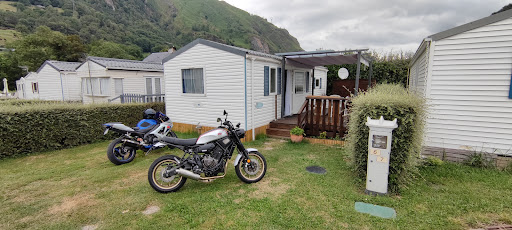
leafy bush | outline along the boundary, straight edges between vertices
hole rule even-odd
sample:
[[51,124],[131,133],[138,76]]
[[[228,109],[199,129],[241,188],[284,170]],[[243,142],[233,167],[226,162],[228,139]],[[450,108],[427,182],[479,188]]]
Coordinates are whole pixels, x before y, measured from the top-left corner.
[[423,159],[423,166],[431,167],[435,167],[440,166],[444,164],[444,163],[445,162],[437,157],[433,156],[429,156]]
[[484,151],[474,151],[473,153],[466,158],[463,162],[463,164],[473,167],[480,168],[494,168],[495,166],[495,162],[492,156],[495,153],[488,153]]
[[369,129],[365,124],[367,117],[378,119],[381,115],[387,120],[398,120],[398,128],[394,129],[391,151],[389,174],[389,192],[398,193],[401,187],[406,186],[414,177],[414,173],[417,172],[417,163],[415,159],[418,159],[421,149],[425,117],[426,104],[423,98],[409,92],[400,85],[385,84],[377,86],[368,92],[362,93],[353,99],[353,105],[351,109],[347,141],[348,147],[352,154],[354,165],[354,169],[358,177],[364,180],[366,179],[368,151],[368,143]]
[[303,129],[298,127],[297,125],[296,127],[290,130],[290,134],[293,135],[299,136],[304,135],[304,131]]
[[323,132],[321,132],[318,138],[321,139],[326,139],[327,137],[327,132],[325,131]]
[[103,136],[103,129],[102,124],[110,122],[121,122],[130,126],[135,126],[138,121],[142,118],[142,114],[144,110],[150,107],[158,111],[165,111],[164,103],[134,104],[115,104],[85,105],[73,103],[34,103],[27,106],[18,106],[0,105],[0,134],[3,138],[0,141],[0,158],[27,153],[61,149],[112,138],[111,136]]

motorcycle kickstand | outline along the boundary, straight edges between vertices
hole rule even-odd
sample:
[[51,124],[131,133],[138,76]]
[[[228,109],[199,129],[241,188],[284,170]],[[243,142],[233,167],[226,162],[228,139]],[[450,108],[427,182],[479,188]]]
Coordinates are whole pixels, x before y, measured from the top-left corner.
[[151,147],[146,153],[145,151],[145,156],[147,156],[153,149],[154,151],[154,147]]

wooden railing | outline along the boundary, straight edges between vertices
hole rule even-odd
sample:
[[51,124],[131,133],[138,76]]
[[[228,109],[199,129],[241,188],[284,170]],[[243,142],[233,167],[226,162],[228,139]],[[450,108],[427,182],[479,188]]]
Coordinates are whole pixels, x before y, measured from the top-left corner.
[[346,130],[348,115],[347,105],[348,99],[335,96],[307,96],[303,105],[299,111],[297,125],[305,130],[306,135],[311,136],[319,136],[321,132],[326,132],[328,137],[332,137],[333,138],[337,136],[342,137],[344,136]]
[[119,96],[108,100],[110,102],[112,102],[118,99],[119,99],[121,103],[140,103],[159,102],[164,102],[165,98],[165,94],[144,95],[139,94],[123,94]]

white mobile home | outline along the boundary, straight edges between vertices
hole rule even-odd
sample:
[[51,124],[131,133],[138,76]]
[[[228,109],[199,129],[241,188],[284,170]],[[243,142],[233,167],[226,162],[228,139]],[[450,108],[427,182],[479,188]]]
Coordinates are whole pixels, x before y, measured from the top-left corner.
[[[204,131],[220,125],[215,121],[222,116],[223,109],[229,113],[228,119],[236,123],[240,122],[242,127],[247,131],[249,140],[255,136],[249,131],[254,130],[254,135],[265,133],[269,123],[274,120],[297,112],[304,102],[306,96],[311,94],[322,95],[326,94],[327,69],[323,67],[311,68],[303,68],[286,64],[285,68],[288,82],[283,82],[282,73],[282,57],[226,45],[202,39],[198,39],[173,53],[164,60],[165,91],[166,113],[175,122],[175,129],[179,131],[189,131],[195,129],[197,125],[202,126]],[[318,82],[313,90],[312,77],[313,71]],[[284,105],[282,103],[282,89],[286,92]]]
[[498,154],[512,154],[512,88],[511,84],[512,64],[512,9],[457,27],[429,36],[423,40],[410,65],[410,72],[409,85],[410,89],[426,97],[430,106],[426,134],[424,154],[443,154],[452,160],[459,161],[471,153],[482,151]]
[[161,64],[149,62],[120,59],[97,57],[89,57],[77,70],[78,78],[80,78],[82,87],[81,92],[84,103],[102,103],[111,101],[118,103],[120,102],[119,96],[123,94],[152,95],[159,95],[164,94],[165,90],[162,86],[164,84],[163,77],[163,69]]
[[17,95],[19,99],[39,99],[38,80],[37,73],[35,72],[29,72],[25,77],[21,77],[20,79],[16,81],[17,91]]
[[[82,63],[74,62],[67,62],[48,60],[41,65],[36,74],[26,77],[24,80],[30,82],[31,86],[28,88],[26,84],[22,87],[25,90],[19,95],[24,94],[29,99],[33,99],[37,98],[43,100],[66,101],[81,101],[80,90],[80,81],[76,76],[76,68]],[[31,89],[32,93],[29,92]]]

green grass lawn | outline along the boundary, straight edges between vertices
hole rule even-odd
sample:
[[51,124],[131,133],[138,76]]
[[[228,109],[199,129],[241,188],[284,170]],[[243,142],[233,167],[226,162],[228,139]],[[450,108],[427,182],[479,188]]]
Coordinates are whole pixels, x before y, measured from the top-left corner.
[[16,2],[8,1],[0,1],[0,10],[16,12],[17,10],[16,5],[15,7]]
[[0,47],[6,46],[5,45],[6,43],[14,41],[20,39],[21,34],[17,32],[14,30],[0,29]]
[[[245,184],[238,179],[230,162],[226,177],[208,184],[190,180],[176,193],[162,194],[152,190],[147,181],[147,170],[154,159],[165,154],[179,154],[179,150],[162,150],[146,156],[139,154],[131,164],[115,166],[109,162],[106,156],[108,141],[69,149],[16,158],[0,160],[0,229],[77,229],[87,225],[94,225],[101,229],[161,229],[165,228],[184,229],[355,229],[466,229],[502,223],[512,224],[512,176],[504,172],[476,169],[454,164],[446,164],[436,168],[422,169],[422,177],[399,196],[372,197],[364,194],[364,185],[354,180],[350,171],[348,156],[343,148],[309,144],[295,144],[273,139],[263,139],[246,145],[259,149],[266,157],[268,164],[267,174],[263,180],[254,184]],[[383,219],[356,212],[353,207],[356,200],[394,208],[397,212],[397,219]],[[305,171],[305,166],[320,165],[327,169],[327,175],[311,174]],[[161,211],[148,216],[141,214],[148,206],[157,205]]]

